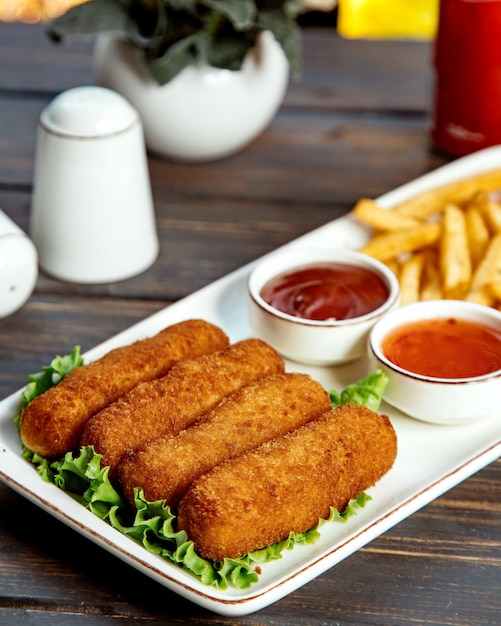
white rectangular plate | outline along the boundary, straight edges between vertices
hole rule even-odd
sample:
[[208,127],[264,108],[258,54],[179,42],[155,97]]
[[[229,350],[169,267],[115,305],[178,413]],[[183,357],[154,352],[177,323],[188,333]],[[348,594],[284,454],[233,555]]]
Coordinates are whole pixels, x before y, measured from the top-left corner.
[[[0,477],[5,483],[42,508],[128,563],[173,591],[210,610],[223,615],[236,616],[252,613],[280,599],[316,577],[440,495],[497,458],[501,452],[501,412],[476,423],[458,426],[434,426],[405,416],[385,405],[380,409],[390,416],[398,435],[399,449],[395,466],[369,493],[374,499],[345,523],[329,523],[322,527],[320,540],[314,545],[298,545],[277,561],[262,565],[259,582],[247,590],[230,589],[221,591],[205,586],[181,568],[147,552],[142,546],[115,530],[78,504],[67,494],[41,479],[32,465],[21,458],[21,446],[13,421],[18,407],[20,391],[0,402]],[[254,262],[148,318],[84,354],[86,361],[96,359],[111,349],[157,332],[165,326],[184,319],[202,317],[222,327],[233,342],[251,336],[246,309],[246,282]],[[379,199],[382,206],[389,207],[420,192],[482,171],[501,167],[501,146],[460,159],[403,186]],[[292,242],[286,246],[321,245],[357,248],[367,240],[368,231],[349,215],[330,223]],[[309,372],[328,389],[340,389],[367,374],[363,361],[349,365],[327,368],[302,367],[289,362],[288,369]]]

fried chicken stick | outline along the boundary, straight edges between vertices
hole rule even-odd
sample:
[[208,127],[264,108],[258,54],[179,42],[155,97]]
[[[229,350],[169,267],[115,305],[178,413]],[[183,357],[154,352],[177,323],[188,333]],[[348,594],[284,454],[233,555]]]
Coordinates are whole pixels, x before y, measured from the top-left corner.
[[95,414],[140,383],[165,375],[174,364],[182,360],[221,350],[228,345],[228,338],[220,328],[201,320],[188,320],[168,327],[152,337],[137,341],[129,345],[117,348],[95,361],[77,368],[70,373],[60,382],[32,401],[22,412],[20,424],[21,439],[27,448],[48,458],[58,458],[78,446],[87,421]]
[[351,404],[333,409],[292,432],[274,439],[247,453],[221,464],[195,481],[180,502],[178,516],[178,528],[186,531],[201,556],[217,560],[227,557],[236,558],[286,538],[290,532],[303,532],[315,526],[320,519],[328,516],[331,505],[341,512],[351,499],[378,481],[393,465],[397,451],[396,435],[388,418],[362,406]]
[[80,445],[93,445],[96,451],[104,456],[101,461],[102,466],[110,466],[110,476],[114,475],[117,465],[124,454],[144,446],[151,439],[166,434],[174,435],[194,423],[199,416],[210,410],[228,394],[258,378],[283,371],[284,361],[273,348],[259,339],[249,339],[231,345],[223,351],[184,361],[173,367],[166,376],[147,383],[142,383],[97,414],[88,422]]
[[132,502],[134,487],[141,487],[147,500],[153,501],[163,499],[174,508],[194,480],[220,463],[250,450],[270,439],[290,431],[327,411],[331,406],[328,394],[322,386],[307,374],[283,373],[262,378],[237,390],[225,398],[210,412],[200,417],[196,424],[182,431],[176,436],[162,436],[151,441],[145,447],[125,457],[118,467],[119,480],[126,497]]

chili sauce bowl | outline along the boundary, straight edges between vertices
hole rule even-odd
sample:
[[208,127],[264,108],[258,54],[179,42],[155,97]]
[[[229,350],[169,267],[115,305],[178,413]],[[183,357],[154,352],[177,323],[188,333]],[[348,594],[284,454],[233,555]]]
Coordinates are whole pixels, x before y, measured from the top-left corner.
[[375,324],[369,336],[368,359],[370,369],[380,368],[385,372],[389,380],[383,400],[408,415],[426,422],[446,425],[468,423],[501,410],[501,312],[483,305],[465,301],[447,300],[436,300],[419,302],[403,306],[389,314]]
[[[302,363],[316,365],[333,365],[356,360],[366,354],[368,333],[377,320],[399,304],[399,286],[396,277],[384,264],[364,254],[344,249],[286,247],[265,257],[252,271],[248,283],[248,305],[250,326],[256,335],[271,345],[286,358]],[[279,305],[273,298],[266,299],[264,293],[276,295],[280,290],[280,283],[286,281],[285,292],[281,292]],[[293,282],[299,277],[298,284]]]

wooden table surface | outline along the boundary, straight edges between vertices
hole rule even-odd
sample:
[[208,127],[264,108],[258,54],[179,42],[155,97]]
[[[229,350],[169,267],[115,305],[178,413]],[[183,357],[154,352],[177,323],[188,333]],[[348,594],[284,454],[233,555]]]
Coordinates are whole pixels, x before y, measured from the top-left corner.
[[[79,343],[84,351],[151,314],[284,243],[349,211],[359,196],[375,197],[447,162],[432,149],[428,137],[432,86],[431,45],[417,42],[342,41],[331,27],[304,27],[304,69],[302,79],[291,84],[281,110],[268,129],[244,151],[228,159],[206,164],[185,165],[151,157],[149,163],[161,249],[157,263],[142,275],[122,282],[92,287],[62,283],[41,274],[34,294],[22,309],[0,322],[0,394],[2,398],[25,385],[27,375]],[[0,623],[5,626],[24,624],[37,625],[171,624],[186,623],[222,624],[461,625],[501,624],[501,463],[497,460],[291,595],[247,617],[227,618],[209,612],[167,590],[72,531],[0,483]],[[82,43],[58,47],[49,42],[39,26],[0,24],[0,208],[27,231],[32,181],[36,126],[41,109],[61,90],[93,82],[91,44]]]

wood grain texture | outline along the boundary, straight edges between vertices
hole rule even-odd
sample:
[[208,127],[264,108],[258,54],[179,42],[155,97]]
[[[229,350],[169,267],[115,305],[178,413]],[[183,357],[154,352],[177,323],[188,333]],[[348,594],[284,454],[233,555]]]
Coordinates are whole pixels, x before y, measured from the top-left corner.
[[[422,42],[344,41],[329,27],[304,28],[304,66],[301,81],[291,83],[281,110],[266,131],[246,149],[232,158],[207,164],[185,165],[150,156],[149,163],[161,249],[156,265],[142,275],[119,283],[94,286],[66,284],[41,274],[34,295],[18,313],[0,321],[0,396],[18,391],[28,375],[78,343],[84,351],[186,295],[284,243],[349,211],[360,195],[375,197],[446,162],[433,151],[428,138],[432,84],[431,45]],[[387,626],[497,626],[501,609],[501,461],[496,461],[294,593],[256,614],[236,619],[214,615],[159,586],[54,519],[0,483],[0,623],[4,626],[98,626],[120,624],[298,625]],[[91,43],[81,42],[60,48],[47,40],[41,27],[0,23],[0,207],[28,232],[37,121],[42,108],[61,90],[93,81]]]

